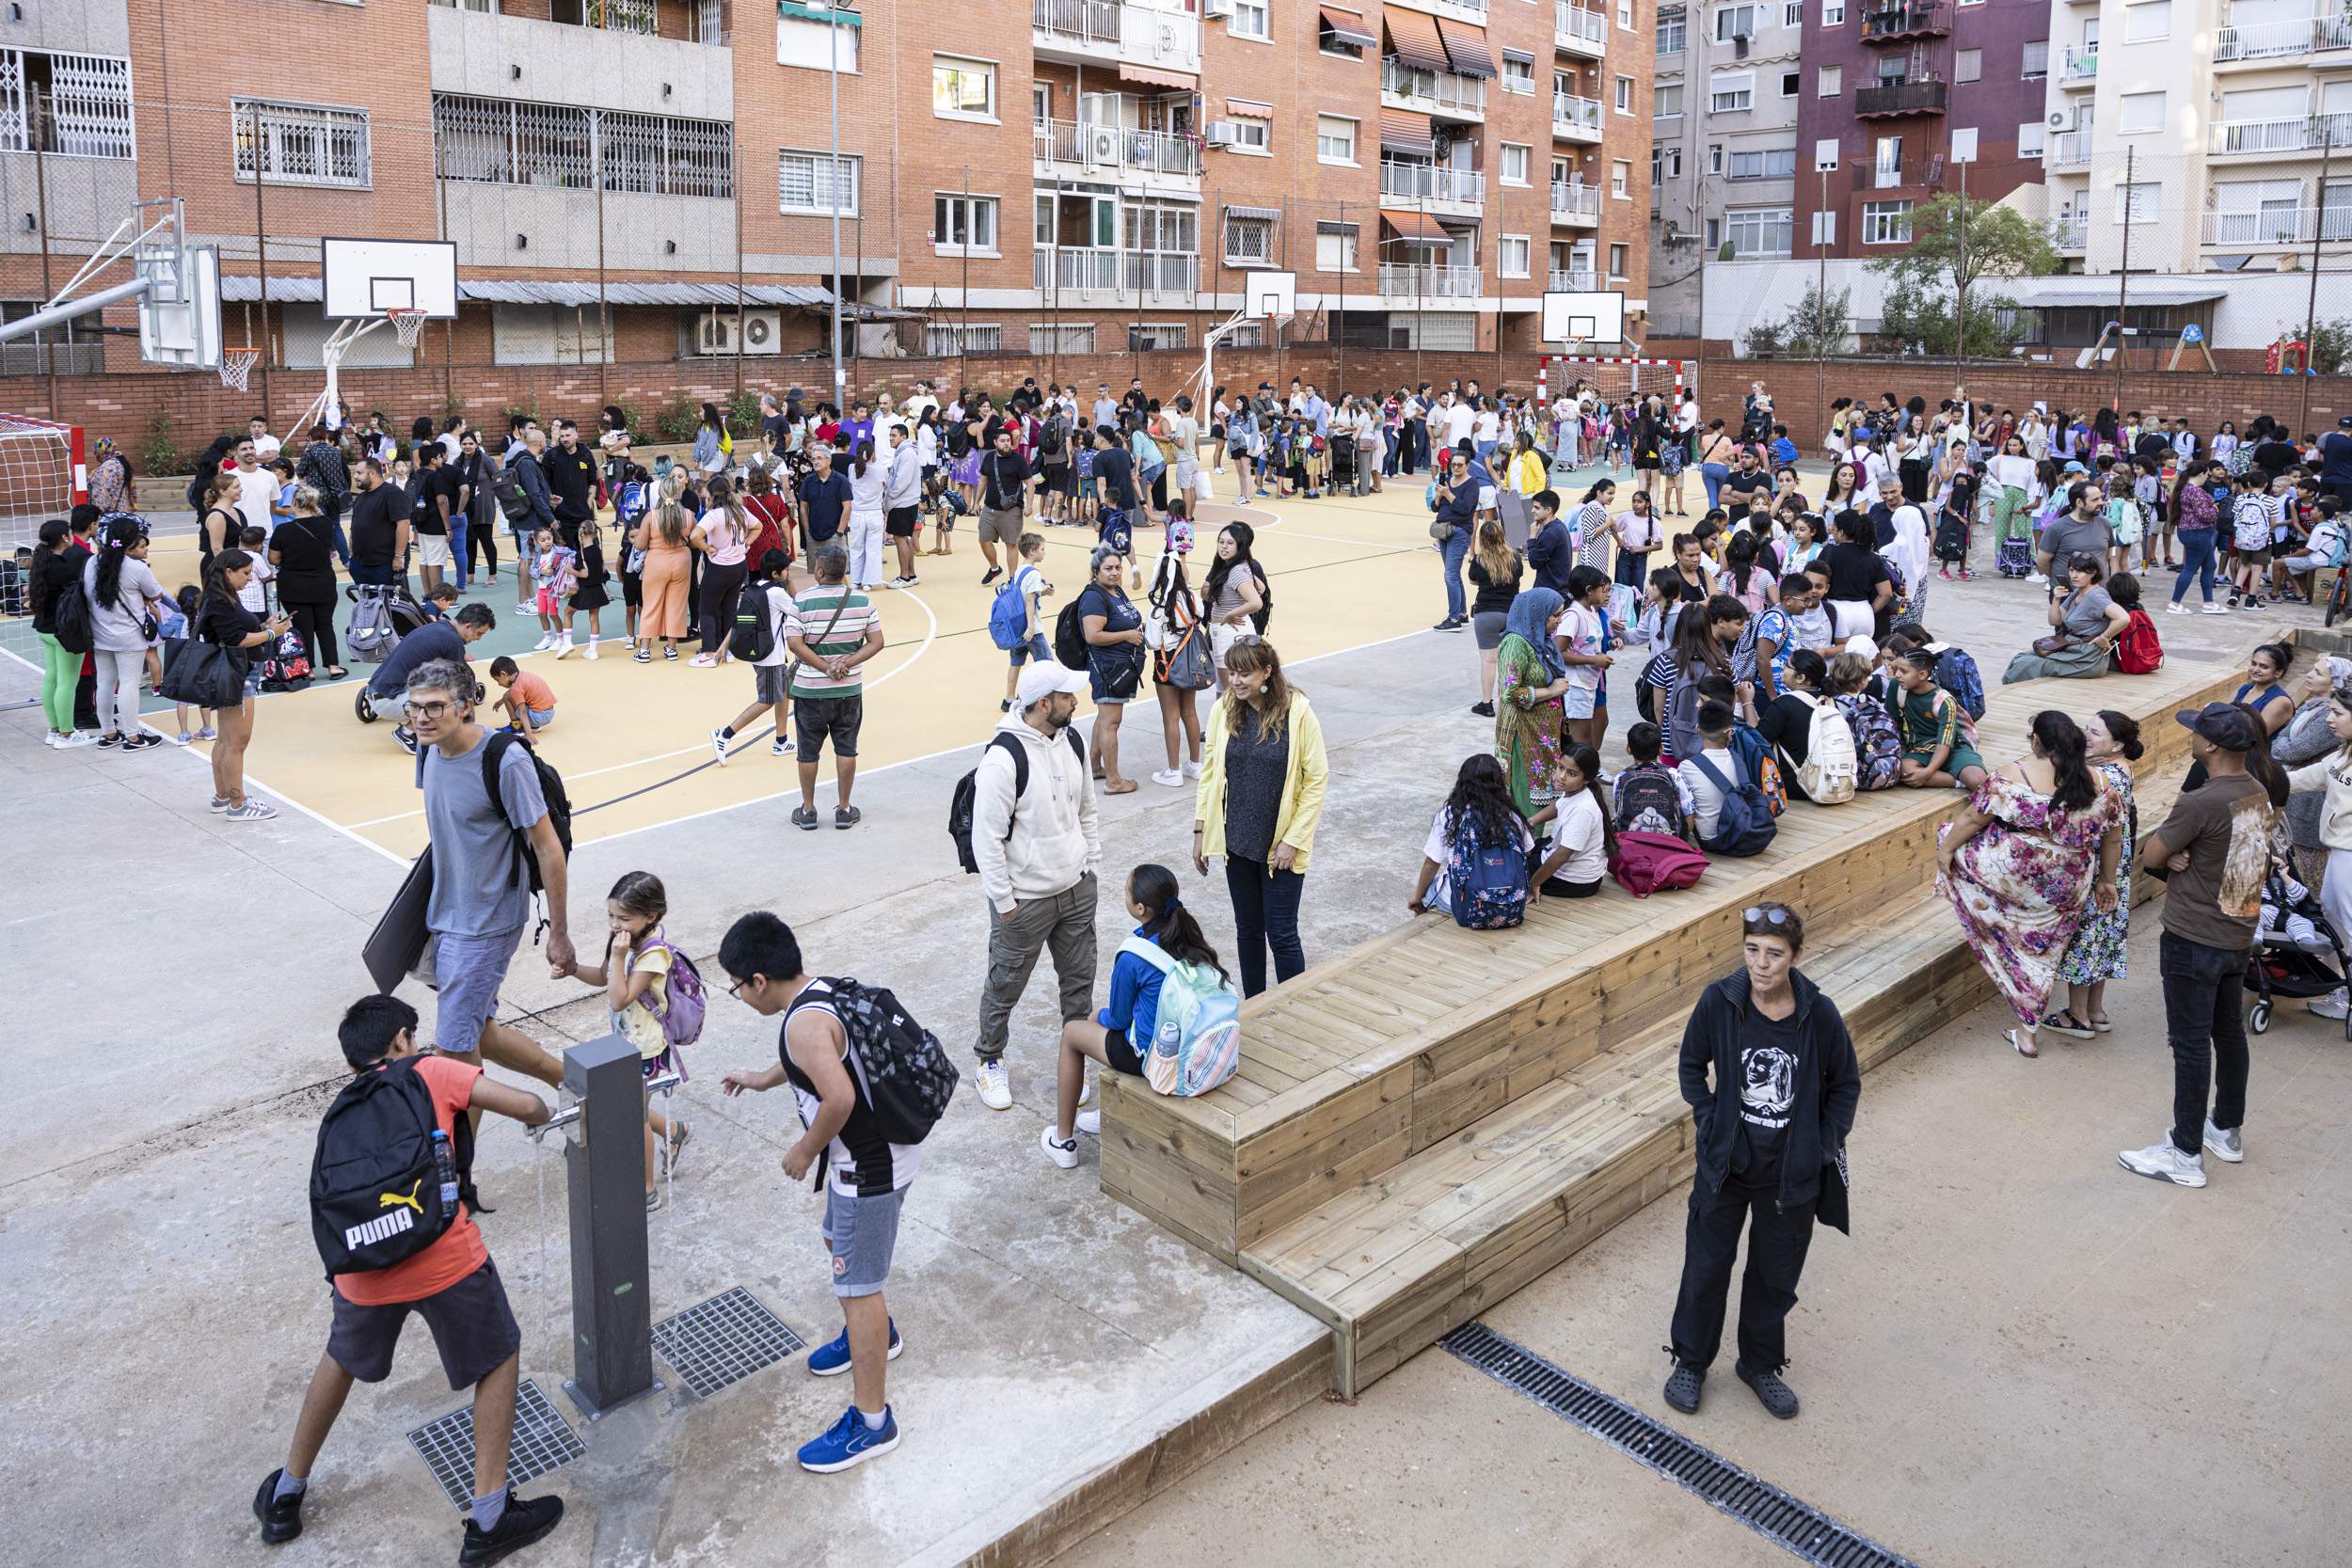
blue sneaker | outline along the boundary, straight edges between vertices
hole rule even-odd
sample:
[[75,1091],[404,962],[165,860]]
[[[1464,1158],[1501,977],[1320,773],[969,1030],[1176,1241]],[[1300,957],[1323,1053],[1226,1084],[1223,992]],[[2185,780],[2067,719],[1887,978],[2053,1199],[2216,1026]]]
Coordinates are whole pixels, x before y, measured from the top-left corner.
[[886,1406],[882,1427],[871,1429],[853,1404],[834,1426],[799,1449],[798,1456],[802,1467],[815,1473],[834,1473],[850,1468],[869,1459],[889,1452],[898,1445],[899,1434],[893,1413]]
[[[807,1359],[808,1371],[824,1378],[850,1371],[851,1360],[847,1326],[835,1339],[812,1351]],[[903,1350],[903,1340],[896,1328],[895,1318],[891,1321],[888,1359],[897,1360]]]

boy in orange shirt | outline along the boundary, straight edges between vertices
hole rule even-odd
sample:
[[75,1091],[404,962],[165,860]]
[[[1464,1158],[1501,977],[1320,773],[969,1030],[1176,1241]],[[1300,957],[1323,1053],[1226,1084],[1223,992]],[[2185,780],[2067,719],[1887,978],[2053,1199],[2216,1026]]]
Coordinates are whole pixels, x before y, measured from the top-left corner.
[[555,715],[555,697],[548,682],[537,673],[521,672],[515,658],[501,655],[490,666],[491,678],[505,690],[494,705],[507,714],[507,727],[528,739],[551,725]]

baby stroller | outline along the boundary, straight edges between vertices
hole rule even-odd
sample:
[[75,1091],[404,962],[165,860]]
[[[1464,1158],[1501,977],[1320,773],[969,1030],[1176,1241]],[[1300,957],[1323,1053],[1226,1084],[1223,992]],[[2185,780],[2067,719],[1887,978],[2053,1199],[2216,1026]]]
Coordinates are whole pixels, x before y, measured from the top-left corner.
[[[346,597],[356,606],[346,641],[356,658],[368,663],[382,663],[404,637],[423,626],[429,618],[404,583],[393,585],[353,584],[345,587]],[[373,722],[378,717],[364,683],[354,695],[355,715],[363,722]]]
[[2314,1013],[2344,1019],[2346,1040],[2352,1040],[2352,1008],[2339,1013],[2321,1001],[2344,987],[2352,967],[2338,934],[2334,932],[2318,899],[2275,858],[2265,881],[2255,945],[2249,953],[2245,986],[2254,996],[2247,1022],[2250,1034],[2265,1034],[2271,1021],[2274,997],[2312,1000]]
[[1346,433],[1335,433],[1329,438],[1330,487],[1334,490],[1345,489],[1349,494],[1358,495],[1364,494],[1368,488],[1357,459],[1357,448],[1354,435]]

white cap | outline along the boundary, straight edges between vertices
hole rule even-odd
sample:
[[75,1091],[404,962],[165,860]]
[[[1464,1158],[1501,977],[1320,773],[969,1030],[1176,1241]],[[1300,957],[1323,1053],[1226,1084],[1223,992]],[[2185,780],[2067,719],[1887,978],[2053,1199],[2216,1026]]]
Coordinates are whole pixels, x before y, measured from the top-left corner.
[[1856,635],[1848,639],[1842,650],[1846,653],[1858,655],[1867,659],[1876,659],[1879,650],[1877,642],[1868,636]]
[[1045,659],[1031,659],[1024,665],[1017,684],[1017,705],[1025,711],[1054,693],[1083,695],[1090,689],[1087,675],[1049,657]]

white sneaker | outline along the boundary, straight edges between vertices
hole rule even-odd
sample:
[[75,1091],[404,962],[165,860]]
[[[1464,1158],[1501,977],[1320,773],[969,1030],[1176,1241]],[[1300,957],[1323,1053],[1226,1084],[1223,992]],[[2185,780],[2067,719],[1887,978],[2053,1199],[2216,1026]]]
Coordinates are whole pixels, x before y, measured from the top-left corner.
[[2118,1161],[2127,1170],[2149,1178],[2167,1180],[2188,1188],[2201,1188],[2207,1183],[2201,1155],[2182,1153],[2168,1137],[2142,1149],[2120,1151]]
[[709,734],[717,764],[723,767],[726,763],[731,737],[722,729],[715,729]]
[[703,668],[714,667],[718,661],[712,655],[706,653],[698,653],[688,661],[691,667]]
[[2201,613],[2225,615],[2231,612],[2228,605],[2216,601],[2204,603],[2201,607]]
[[584,644],[584,656],[587,660],[596,661],[599,657],[596,639],[592,635]]
[[2049,580],[2046,576],[2037,571],[2029,574],[2024,580],[2029,583],[2038,584],[2046,584]]
[[2238,1164],[2243,1162],[2242,1129],[2224,1130],[2217,1127],[2208,1117],[2204,1124],[2202,1135],[2203,1148],[2227,1164]]
[[1197,780],[1200,772],[1200,763],[1188,761],[1182,765],[1182,772],[1184,779],[1189,780]]
[[533,645],[532,652],[543,652],[551,649],[556,641],[556,633],[546,633]]
[[1056,1140],[1053,1125],[1049,1124],[1041,1130],[1040,1144],[1041,1149],[1055,1165],[1065,1170],[1073,1168],[1079,1164],[1075,1135],[1065,1144]]
[[565,632],[558,641],[555,645],[556,657],[559,661],[567,657],[576,650],[576,645],[570,634]]
[[1156,770],[1151,776],[1152,783],[1168,787],[1181,787],[1184,782],[1184,777],[1181,770],[1174,768]]
[[2167,604],[2166,609],[2169,613],[2179,615],[2185,615],[2190,612],[2185,605],[2178,601],[2173,601]]
[[985,1106],[993,1110],[1006,1110],[1010,1108],[1012,1101],[1008,1071],[1000,1059],[981,1062],[976,1074],[977,1088]]
[[535,610],[534,605],[529,601],[521,601],[516,607],[516,610],[518,615],[527,616],[533,614]]
[[2352,1010],[2352,996],[2348,996],[2345,988],[2340,987],[2325,996],[2313,999],[2309,1005],[2309,1011],[2315,1016],[2341,1021]]
[[1074,1127],[1076,1132],[1099,1137],[1101,1130],[1101,1114],[1099,1110],[1079,1111],[1074,1119]]

